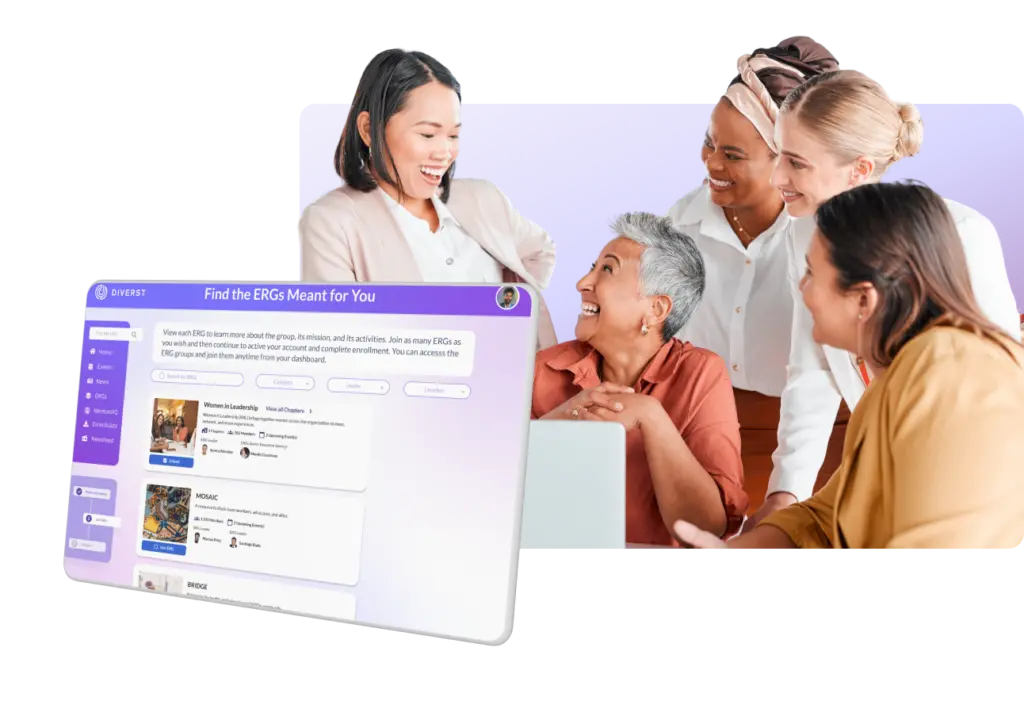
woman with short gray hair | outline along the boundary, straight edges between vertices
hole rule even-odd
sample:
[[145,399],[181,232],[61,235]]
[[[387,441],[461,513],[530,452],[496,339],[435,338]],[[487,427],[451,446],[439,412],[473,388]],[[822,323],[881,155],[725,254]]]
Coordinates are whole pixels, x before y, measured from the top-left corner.
[[675,338],[703,297],[705,277],[702,255],[691,238],[674,228],[669,219],[642,212],[622,215],[612,225],[616,237],[601,250],[597,261],[577,285],[582,298],[575,339],[537,353],[532,408],[533,419],[566,419],[620,422],[627,429],[627,460],[626,539],[633,544],[677,546],[671,527],[680,517],[724,538],[735,534],[741,526],[747,503],[743,482],[739,426],[730,378],[721,357]]

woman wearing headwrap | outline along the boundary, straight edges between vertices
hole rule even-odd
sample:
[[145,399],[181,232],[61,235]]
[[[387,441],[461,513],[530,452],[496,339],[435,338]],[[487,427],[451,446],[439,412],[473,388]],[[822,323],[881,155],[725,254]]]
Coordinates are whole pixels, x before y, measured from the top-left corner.
[[[694,239],[704,257],[707,281],[704,296],[692,318],[676,337],[722,356],[728,367],[734,389],[741,430],[744,481],[751,515],[762,505],[772,468],[782,391],[786,383],[794,299],[788,283],[785,231],[790,221],[780,194],[770,181],[777,150],[774,133],[778,108],[790,92],[812,76],[838,69],[838,62],[825,48],[806,37],[792,37],[771,48],[759,49],[738,59],[738,73],[711,115],[701,154],[708,175],[703,185],[679,200],[667,214],[677,228]],[[821,474],[826,480],[839,463],[848,411],[840,410]]]

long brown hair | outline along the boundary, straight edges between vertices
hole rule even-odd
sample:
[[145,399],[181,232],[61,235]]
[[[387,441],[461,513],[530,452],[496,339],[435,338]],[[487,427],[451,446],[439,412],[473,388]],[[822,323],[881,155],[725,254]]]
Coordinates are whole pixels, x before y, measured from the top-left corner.
[[961,240],[955,223],[943,199],[925,185],[917,182],[866,184],[843,192],[823,203],[815,213],[818,230],[828,249],[831,262],[837,270],[840,290],[848,291],[858,284],[870,283],[879,294],[879,306],[868,328],[872,335],[868,357],[878,366],[889,366],[902,347],[925,330],[935,325],[948,325],[994,340],[1013,356],[1001,339],[1015,340],[984,316],[976,301]]

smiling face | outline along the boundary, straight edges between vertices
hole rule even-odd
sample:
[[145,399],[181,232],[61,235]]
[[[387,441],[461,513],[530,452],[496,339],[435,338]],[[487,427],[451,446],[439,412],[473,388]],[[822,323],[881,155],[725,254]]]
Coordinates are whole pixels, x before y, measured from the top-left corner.
[[706,169],[712,201],[719,206],[739,209],[760,206],[778,201],[778,193],[770,184],[774,158],[768,146],[754,127],[732,104],[728,99],[722,98],[716,106],[711,117],[701,153],[701,157]]
[[[459,98],[455,91],[438,82],[431,82],[408,92],[404,108],[387,121],[384,140],[392,156],[390,171],[398,176],[404,193],[410,198],[422,200],[431,198],[440,186],[442,178],[458,157],[461,122]],[[370,144],[370,119],[367,112],[360,115],[358,122],[359,132],[365,143]],[[397,199],[397,189],[384,184],[383,188]]]
[[639,272],[643,248],[641,244],[626,238],[616,238],[603,248],[591,270],[576,284],[581,296],[581,312],[576,325],[575,334],[578,340],[589,343],[603,353],[602,347],[611,347],[624,340],[634,340],[641,335],[640,330],[645,319],[652,328],[652,300],[641,295],[639,284]]
[[780,153],[771,177],[771,183],[782,195],[790,215],[797,217],[813,215],[819,205],[836,195],[866,181],[873,171],[873,165],[862,157],[850,162],[842,162],[805,128],[798,117],[788,113],[780,113],[776,125],[776,143]]
[[803,301],[814,319],[813,340],[818,343],[854,353],[860,353],[860,332],[866,309],[860,302],[857,292],[843,291],[838,283],[839,273],[831,261],[826,242],[816,229],[806,256],[807,268],[800,285]]

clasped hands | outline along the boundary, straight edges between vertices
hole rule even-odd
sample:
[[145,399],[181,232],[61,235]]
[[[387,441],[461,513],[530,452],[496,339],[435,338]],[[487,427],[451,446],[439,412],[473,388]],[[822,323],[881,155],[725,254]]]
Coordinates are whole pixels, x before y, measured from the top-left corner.
[[628,430],[639,428],[644,421],[663,409],[659,401],[651,396],[638,394],[630,387],[608,382],[603,382],[597,386],[586,389],[564,403],[559,410],[567,419],[619,422]]
[[[651,396],[638,394],[630,387],[608,382],[603,382],[597,386],[582,391],[551,413],[551,417],[559,416],[566,419],[608,421],[619,422],[628,430],[639,428],[645,423],[665,414],[660,402]],[[684,546],[699,548],[711,548],[728,546],[723,540],[687,522],[677,520],[675,527],[676,536]]]

